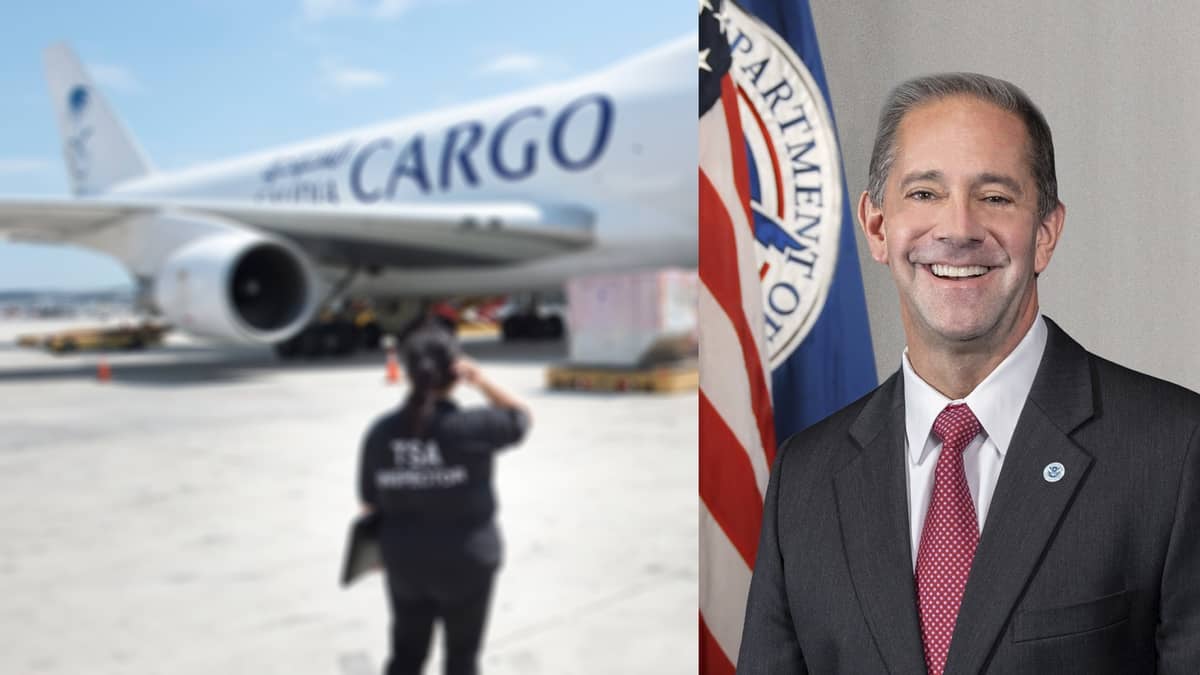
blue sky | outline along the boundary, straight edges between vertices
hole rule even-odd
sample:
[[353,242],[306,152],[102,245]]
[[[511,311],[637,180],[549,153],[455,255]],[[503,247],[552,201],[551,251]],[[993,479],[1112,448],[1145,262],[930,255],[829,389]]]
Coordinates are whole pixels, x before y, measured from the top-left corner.
[[[52,111],[43,77],[42,50],[51,43],[64,40],[75,49],[111,103],[159,169],[172,170],[194,164],[582,74],[668,40],[695,31],[695,3],[664,0],[609,0],[605,2],[554,2],[547,0],[206,0],[85,3],[45,0],[6,6],[0,48],[0,82],[5,111],[0,130],[0,196],[67,196],[68,190]],[[109,258],[75,249],[0,243],[0,289],[104,287],[129,283],[123,268]]]

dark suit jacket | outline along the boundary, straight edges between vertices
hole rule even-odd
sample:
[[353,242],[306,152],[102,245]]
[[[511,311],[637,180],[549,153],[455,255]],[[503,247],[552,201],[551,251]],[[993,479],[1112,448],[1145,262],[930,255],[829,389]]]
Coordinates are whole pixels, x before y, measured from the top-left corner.
[[[1200,673],[1200,395],[1129,370],[1088,353],[1049,320],[1048,343],[1028,399],[1020,416],[977,547],[948,656],[946,673]],[[924,673],[925,669],[912,570],[905,472],[903,378],[896,374],[869,395],[785,442],[776,460],[765,499],[762,534],[748,602],[737,672],[747,675],[765,673]],[[1043,467],[1056,460],[1066,467],[1065,475],[1058,483],[1043,480]]]

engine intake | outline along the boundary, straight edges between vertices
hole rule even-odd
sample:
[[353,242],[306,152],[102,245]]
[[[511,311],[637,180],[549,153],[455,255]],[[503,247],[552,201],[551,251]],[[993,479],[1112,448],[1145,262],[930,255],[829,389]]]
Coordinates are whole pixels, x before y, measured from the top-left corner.
[[266,331],[274,331],[294,323],[306,305],[305,296],[310,289],[306,287],[304,269],[295,256],[273,243],[261,243],[244,253],[235,265],[230,286],[230,298],[237,315],[254,329]]
[[250,232],[216,233],[189,243],[169,257],[155,279],[155,303],[169,320],[188,332],[242,342],[265,344],[278,342],[294,335],[310,322],[317,309],[317,292],[315,278],[303,254],[283,242]]

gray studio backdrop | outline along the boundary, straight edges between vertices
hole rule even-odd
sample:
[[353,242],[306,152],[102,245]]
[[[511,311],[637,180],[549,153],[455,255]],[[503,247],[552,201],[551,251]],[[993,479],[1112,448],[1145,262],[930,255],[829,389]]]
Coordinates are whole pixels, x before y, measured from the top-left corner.
[[[843,151],[848,186],[853,203],[863,189],[878,110],[888,90],[903,79],[919,74],[951,70],[973,70],[1007,79],[1021,86],[1040,105],[1054,132],[1060,195],[1068,210],[1063,238],[1039,284],[1042,310],[1093,352],[1134,368],[1200,391],[1200,188],[1200,3],[1099,0],[1072,2],[917,0],[902,2],[847,2],[811,0]],[[868,258],[861,232],[858,243],[880,379],[897,369],[904,340],[888,270]]]

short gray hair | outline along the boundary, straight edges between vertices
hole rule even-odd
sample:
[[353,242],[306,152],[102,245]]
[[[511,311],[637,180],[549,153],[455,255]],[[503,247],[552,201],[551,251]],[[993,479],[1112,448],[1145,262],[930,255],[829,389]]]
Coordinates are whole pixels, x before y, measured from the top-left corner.
[[914,78],[899,85],[890,93],[882,109],[869,167],[868,194],[875,206],[882,205],[885,186],[889,171],[896,157],[896,137],[900,123],[908,112],[926,103],[958,95],[971,96],[1015,114],[1024,122],[1029,138],[1030,164],[1038,192],[1038,214],[1043,218],[1057,207],[1058,201],[1053,143],[1050,128],[1040,110],[1021,89],[1007,81],[975,73],[943,73]]

